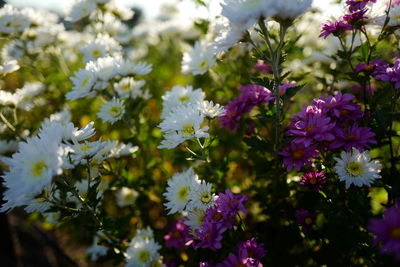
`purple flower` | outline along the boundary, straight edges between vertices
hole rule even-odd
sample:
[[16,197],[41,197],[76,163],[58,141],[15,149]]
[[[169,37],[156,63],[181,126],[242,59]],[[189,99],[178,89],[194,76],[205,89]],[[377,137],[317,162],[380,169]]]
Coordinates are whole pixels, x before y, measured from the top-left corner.
[[350,102],[356,96],[349,94],[343,94],[339,91],[336,96],[330,96],[326,98],[319,98],[320,102],[313,101],[313,103],[326,112],[333,118],[337,118],[341,122],[349,121],[354,121],[362,117],[363,113],[360,106],[355,103]]
[[199,265],[199,267],[213,267],[213,265],[211,263],[207,262],[200,262]]
[[302,229],[306,231],[311,229],[315,223],[316,219],[316,217],[314,213],[307,210],[300,209],[302,210],[296,210],[296,223],[301,226],[302,226]]
[[352,147],[356,147],[359,151],[363,151],[366,148],[368,143],[372,144],[376,144],[376,140],[374,139],[375,135],[370,128],[358,127],[358,124],[354,124],[346,129],[338,128],[335,129],[335,137],[336,135],[335,141],[331,143],[330,148],[334,149],[343,147],[348,153]]
[[318,154],[314,146],[310,145],[311,146],[306,146],[302,143],[297,144],[292,142],[291,142],[289,146],[286,147],[285,151],[281,152],[279,152],[279,155],[283,156],[283,162],[287,169],[287,171],[289,171],[293,168],[294,168],[298,171],[300,171],[301,167],[305,164],[311,164],[311,163],[310,159],[315,158],[319,155]]
[[346,3],[348,6],[349,4],[349,11],[351,12],[355,12],[355,11],[363,9],[369,2],[371,2],[375,3],[377,1],[375,0],[347,0]]
[[287,135],[296,137],[292,142],[297,144],[302,143],[306,146],[310,145],[316,141],[330,141],[334,139],[334,135],[332,134],[332,130],[335,126],[335,122],[331,122],[330,118],[325,116],[321,113],[309,113],[305,118],[294,123],[287,132]]
[[371,64],[375,65],[375,67],[372,74],[375,79],[384,81],[389,82],[391,78],[390,77],[388,73],[388,70],[390,67],[389,63],[380,59],[377,59],[371,62]]
[[315,171],[311,171],[304,174],[300,182],[300,185],[306,187],[307,187],[313,191],[318,192],[323,188],[323,186],[326,182],[326,180],[324,172]]
[[[363,98],[364,87],[359,84],[352,85],[349,89],[355,93],[356,95],[357,93],[357,99],[362,100]],[[370,84],[365,87],[365,91],[368,96],[373,96],[377,88],[376,84]]]
[[165,242],[167,247],[180,249],[181,248],[185,246],[186,242],[190,240],[191,236],[189,232],[189,228],[185,223],[184,225],[183,219],[181,219],[176,221],[172,227],[171,231],[166,235],[164,237]]
[[297,86],[297,83],[295,81],[289,82],[290,81],[286,81],[281,85],[279,87],[279,95],[282,96],[287,92],[285,91],[289,88],[292,88]]
[[345,32],[346,31],[355,29],[354,28],[354,27],[346,22],[344,21],[337,21],[335,22],[329,22],[325,23],[322,27],[322,33],[318,36],[320,37],[324,37],[325,40],[330,34],[332,34],[335,36],[338,36]]
[[242,262],[241,261],[238,256],[232,253],[230,253],[226,259],[222,262],[216,265],[216,267],[230,267],[234,266],[241,267],[246,267],[247,265]]
[[195,230],[195,234],[197,235],[196,240],[198,242],[194,242],[193,245],[195,249],[202,248],[207,248],[212,250],[215,251],[221,248],[222,246],[221,242],[223,237],[222,234],[226,231],[226,227],[220,224],[215,224],[209,223],[206,221],[204,221],[200,230]]
[[271,91],[264,87],[259,85],[247,85],[239,88],[242,92],[240,96],[232,101],[228,105],[224,106],[226,111],[224,116],[219,117],[222,127],[226,128],[232,131],[236,131],[240,120],[245,113],[249,113],[254,107],[260,104],[265,104],[271,101],[275,101],[273,95]]
[[386,81],[388,80],[392,82],[393,82],[396,89],[400,89],[400,59],[397,59],[392,68],[387,68],[386,73],[387,71],[387,76],[386,78],[383,74],[382,79],[382,80]]
[[245,207],[244,208],[244,203],[248,201],[248,199],[246,195],[234,194],[228,189],[226,189],[225,193],[219,193],[216,201],[216,205],[224,218],[231,218],[237,215],[240,209],[243,213],[247,213],[247,211]]
[[381,253],[390,254],[394,254],[397,260],[400,260],[400,207],[391,207],[386,209],[383,215],[383,219],[370,219],[367,229],[375,235],[373,243],[375,245],[381,243],[382,245],[381,250],[380,248]]
[[369,10],[365,9],[363,9],[350,14],[348,14],[343,16],[344,21],[345,21],[349,24],[354,26],[358,28],[366,24],[366,19],[368,19],[368,17],[364,14]]
[[256,240],[257,239],[253,238],[252,239],[242,242],[241,241],[238,245],[238,254],[239,258],[243,263],[248,264],[252,264],[250,265],[244,265],[247,266],[260,266],[260,259],[264,257],[266,253],[265,249],[263,248],[264,244],[257,244]]
[[252,70],[253,72],[257,72],[263,74],[269,74],[273,73],[272,70],[272,66],[268,64],[265,64],[263,60],[258,60],[255,66],[254,66]]

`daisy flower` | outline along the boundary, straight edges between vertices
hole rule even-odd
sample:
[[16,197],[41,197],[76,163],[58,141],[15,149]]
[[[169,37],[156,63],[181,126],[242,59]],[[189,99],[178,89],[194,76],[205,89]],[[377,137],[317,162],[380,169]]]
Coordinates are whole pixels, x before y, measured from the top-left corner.
[[67,13],[67,19],[73,22],[77,21],[91,14],[96,8],[96,2],[91,0],[74,0],[68,8]]
[[132,74],[139,75],[145,75],[151,72],[152,70],[152,65],[144,62],[135,63],[130,61],[131,60],[124,60],[126,61],[122,61],[117,70],[119,74],[124,75],[128,75]]
[[168,214],[172,214],[178,212],[180,212],[184,210],[189,200],[188,198],[190,191],[194,184],[199,184],[200,182],[197,176],[194,172],[193,168],[189,168],[189,169],[183,172],[177,173],[174,174],[171,179],[168,180],[168,184],[167,191],[162,195],[166,198],[168,202],[164,204],[169,211]]
[[105,122],[109,122],[112,124],[121,119],[125,111],[125,107],[122,100],[118,99],[114,97],[111,101],[108,102],[101,106],[100,110],[97,114],[97,116],[103,120]]
[[117,191],[116,195],[117,203],[118,206],[121,207],[129,206],[134,204],[139,194],[136,190],[125,187],[122,187],[121,189]]
[[124,266],[131,267],[145,267],[152,266],[152,262],[158,262],[160,257],[158,250],[162,247],[152,239],[147,239],[149,240],[144,240],[140,241],[134,240],[134,242],[131,242],[129,247],[126,252],[126,265]]
[[187,105],[183,106],[180,106],[176,108],[167,116],[163,122],[159,124],[161,132],[165,133],[164,139],[168,141],[163,143],[157,148],[174,148],[185,141],[195,138],[208,138],[209,134],[206,132],[209,127],[207,126],[201,127],[204,121],[204,117],[198,109],[198,108],[191,105]]
[[216,198],[217,198],[215,194],[211,193],[212,188],[212,184],[204,181],[200,181],[202,182],[196,184],[192,184],[192,188],[191,186],[188,196],[188,198],[189,202],[186,208],[188,210],[193,210],[195,209],[204,210],[204,211],[214,206]]
[[145,83],[143,80],[137,81],[132,77],[126,77],[122,79],[117,83],[114,83],[114,88],[120,97],[130,98],[134,99],[138,97],[143,94],[142,90],[141,89]]
[[20,67],[18,64],[19,63],[15,60],[11,60],[4,63],[4,64],[0,66],[0,74],[4,74],[3,75],[17,71]]
[[199,103],[203,102],[205,96],[204,92],[200,88],[193,90],[193,86],[188,86],[184,87],[182,86],[176,85],[162,97],[163,101],[163,108],[161,118],[165,119],[175,108],[184,104],[189,104],[196,105]]
[[217,104],[214,105],[213,101],[203,101],[200,106],[200,109],[204,117],[211,118],[219,117],[225,115],[225,111],[224,107]]
[[82,69],[77,72],[74,73],[75,77],[69,77],[73,84],[72,91],[66,94],[66,98],[69,100],[74,100],[80,98],[93,96],[94,93],[90,91],[92,88],[96,80],[94,73],[85,69]]
[[215,51],[211,46],[203,42],[196,41],[194,47],[188,52],[184,53],[182,63],[182,73],[191,73],[194,75],[200,75],[205,73],[212,67],[216,64]]
[[204,221],[205,215],[205,210],[195,209],[187,212],[187,215],[185,220],[184,223],[191,228],[192,232],[193,232],[198,229],[200,229]]
[[337,163],[334,168],[336,172],[339,176],[340,181],[344,181],[346,184],[346,188],[349,188],[351,184],[353,184],[359,187],[365,185],[370,186],[374,180],[381,177],[380,172],[381,165],[379,161],[371,161],[371,157],[368,151],[365,151],[361,154],[357,148],[353,148],[351,152],[341,152],[341,158],[334,158]]

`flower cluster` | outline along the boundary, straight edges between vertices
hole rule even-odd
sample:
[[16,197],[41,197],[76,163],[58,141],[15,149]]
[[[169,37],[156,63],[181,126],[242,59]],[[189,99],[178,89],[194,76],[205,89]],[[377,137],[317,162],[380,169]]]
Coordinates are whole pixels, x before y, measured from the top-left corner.
[[396,89],[400,89],[400,59],[397,59],[392,67],[391,67],[389,63],[383,60],[379,59],[374,59],[370,64],[364,63],[359,64],[355,67],[354,72],[359,73],[363,73],[368,76],[370,75],[376,79],[381,81],[394,83],[393,84]]
[[371,144],[375,144],[374,134],[370,128],[362,127],[358,126],[358,121],[364,116],[359,105],[352,102],[354,96],[350,94],[342,94],[340,91],[336,96],[323,97],[313,100],[310,106],[304,106],[302,111],[298,113],[291,119],[291,123],[288,128],[286,134],[294,137],[285,151],[280,153],[284,158],[284,163],[288,170],[294,168],[299,171],[304,164],[310,164],[310,159],[318,155],[316,151],[323,151],[341,148],[349,152],[352,148],[356,148],[362,151]]
[[244,114],[248,113],[256,106],[262,104],[267,104],[270,102],[274,101],[274,97],[271,91],[264,87],[260,85],[248,85],[238,88],[241,92],[240,96],[232,101],[225,107],[226,111],[225,115],[220,117],[221,126],[232,131],[236,131],[240,120]]

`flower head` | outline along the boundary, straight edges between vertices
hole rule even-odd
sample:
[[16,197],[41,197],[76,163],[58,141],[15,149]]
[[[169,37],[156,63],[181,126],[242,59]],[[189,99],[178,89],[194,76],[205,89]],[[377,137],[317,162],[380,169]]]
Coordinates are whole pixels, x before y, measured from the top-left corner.
[[390,254],[394,254],[397,260],[400,260],[400,208],[395,206],[386,209],[383,215],[383,219],[370,219],[367,229],[374,234],[374,245],[381,244],[381,253]]
[[316,218],[315,213],[311,212],[310,211],[301,209],[296,211],[296,223],[301,226],[303,230],[310,230],[313,226],[315,223]]
[[360,127],[355,123],[346,129],[339,128],[335,128],[335,140],[331,143],[330,147],[334,149],[343,147],[348,152],[353,147],[357,148],[359,151],[363,151],[369,144],[376,144],[375,135],[370,128]]
[[323,187],[323,186],[326,182],[326,180],[324,172],[315,171],[311,171],[304,174],[300,182],[300,185],[308,188],[312,190],[312,191],[319,192]]
[[322,32],[319,36],[319,37],[323,37],[326,39],[329,35],[333,34],[334,36],[338,36],[346,32],[346,31],[353,30],[354,27],[350,24],[349,24],[345,21],[339,21],[341,20],[333,22],[328,22],[324,24],[322,28]]
[[183,219],[182,219],[175,221],[172,227],[170,232],[166,235],[164,237],[165,242],[167,247],[171,247],[179,249],[185,246],[186,242],[190,240],[191,236],[189,232],[189,227],[185,224],[184,223]]
[[125,112],[125,107],[122,100],[118,99],[114,97],[111,101],[108,102],[101,106],[100,110],[97,115],[100,118],[105,122],[108,122],[113,123],[121,119]]
[[381,177],[379,173],[380,171],[381,165],[379,161],[372,161],[369,152],[367,151],[360,153],[358,149],[354,148],[349,152],[344,151],[340,154],[341,158],[334,158],[337,163],[334,168],[336,172],[339,176],[340,181],[345,181],[346,185],[346,188],[349,188],[351,184],[353,184],[359,187],[365,185],[370,186],[374,180]]
[[309,146],[305,146],[304,144],[300,143],[296,144],[296,143],[291,142],[289,146],[286,147],[285,151],[281,152],[279,152],[279,155],[283,156],[284,165],[285,165],[288,171],[294,168],[298,171],[300,171],[300,170],[304,164],[311,164],[311,163],[310,159],[315,158],[319,155],[318,154],[317,151],[315,147],[311,145]]

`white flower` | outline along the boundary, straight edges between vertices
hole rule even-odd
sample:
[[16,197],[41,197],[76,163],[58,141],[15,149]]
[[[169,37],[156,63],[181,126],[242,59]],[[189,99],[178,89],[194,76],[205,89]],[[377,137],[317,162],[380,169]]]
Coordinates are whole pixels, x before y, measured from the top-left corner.
[[107,255],[108,247],[100,245],[99,246],[99,241],[100,241],[99,237],[96,235],[94,238],[92,245],[92,246],[85,250],[86,254],[89,254],[92,261],[95,261],[101,256]]
[[381,165],[379,161],[371,161],[371,157],[368,151],[361,153],[354,147],[351,152],[346,152],[344,151],[340,154],[341,158],[334,158],[337,163],[334,168],[336,172],[339,176],[340,181],[345,181],[346,185],[346,188],[349,188],[351,184],[353,184],[359,187],[365,185],[370,186],[374,180],[381,177],[379,173],[380,171]]
[[4,74],[3,75],[14,72],[20,68],[17,61],[15,60],[11,60],[6,62],[1,66],[0,67],[0,74]]
[[237,26],[241,28],[247,29],[249,28],[258,21],[258,19],[262,17],[267,18],[276,14],[275,7],[272,0],[226,0],[221,4],[222,8],[221,14],[227,18],[233,27]]
[[186,208],[188,210],[193,210],[195,209],[204,210],[204,211],[211,207],[213,207],[215,203],[216,195],[212,193],[211,194],[212,184],[208,183],[202,180],[200,184],[192,184],[188,197],[189,202]]
[[120,55],[121,47],[116,40],[112,38],[107,34],[98,34],[97,38],[95,40],[91,41],[88,43],[82,48],[81,47],[81,51],[84,55],[84,58],[86,62],[87,62],[91,60],[95,60],[98,58],[105,57],[108,55],[116,56]]
[[25,16],[19,12],[17,12],[13,14],[7,14],[0,16],[0,32],[3,33],[14,33],[21,32],[28,28],[31,24],[31,21]]
[[200,104],[200,109],[202,113],[205,117],[212,118],[223,116],[225,114],[225,110],[224,107],[217,104],[214,105],[213,101],[203,101],[201,105]]
[[161,117],[165,119],[173,109],[184,104],[189,104],[196,105],[204,100],[205,95],[203,91],[199,88],[194,90],[192,86],[188,86],[184,87],[179,85],[176,85],[162,97],[163,101],[163,108],[162,112]]
[[135,63],[130,61],[131,60],[124,60],[120,65],[118,70],[117,70],[119,74],[124,75],[134,74],[139,75],[145,75],[151,72],[152,70],[152,65],[144,62]]
[[[104,81],[108,81],[118,74],[118,71],[121,64],[122,60],[119,56],[111,57],[113,56],[108,56],[106,57],[99,58],[95,61],[89,61],[86,65],[86,70],[93,72],[99,80]],[[99,88],[102,89],[104,88]]]
[[276,15],[274,15],[274,17],[282,19],[294,19],[298,17],[309,9],[310,9],[312,4],[313,0],[287,0],[283,1],[273,1],[274,8],[276,11]]
[[182,63],[182,72],[188,74],[186,73],[191,73],[194,75],[199,75],[203,74],[216,64],[215,51],[210,45],[203,42],[196,41],[194,47],[188,52],[184,53]]
[[117,83],[114,83],[114,86],[115,92],[116,90],[120,97],[128,97],[134,99],[138,97],[143,94],[143,93],[141,89],[145,83],[146,82],[142,80],[138,81],[135,81],[133,77],[126,77],[122,79],[121,80],[121,81]]
[[96,77],[93,72],[89,71],[85,69],[78,70],[80,71],[74,73],[75,75],[74,77],[70,77],[70,79],[73,83],[73,87],[71,92],[66,93],[66,98],[69,100],[73,100],[87,96],[90,97],[94,95],[94,92],[90,92],[96,80]]
[[85,141],[82,143],[78,143],[76,140],[72,139],[73,143],[73,145],[71,145],[72,153],[73,153],[71,157],[75,165],[76,164],[80,164],[83,159],[86,158],[94,156],[97,153],[105,146],[105,143],[101,142],[101,140],[96,141],[92,142]]
[[104,122],[108,122],[113,123],[121,119],[125,111],[125,107],[122,100],[118,99],[114,97],[112,100],[102,105],[99,112],[98,111],[97,116],[103,120]]
[[20,108],[28,111],[32,109],[34,105],[33,105],[32,101],[34,97],[41,93],[44,89],[44,85],[42,83],[38,82],[27,82],[21,89],[17,89],[15,93],[14,92],[15,100],[17,102],[14,103],[16,107]]
[[62,174],[62,167],[65,160],[65,154],[60,145],[61,140],[61,136],[56,134],[40,133],[39,135],[31,138],[24,142],[19,142],[19,151],[13,154],[11,158],[3,158],[3,161],[8,165],[10,169],[3,177],[7,189],[4,195],[4,200],[9,201],[2,206],[1,211],[5,211],[11,208],[18,206],[21,202],[21,198],[30,198],[41,192],[43,188],[51,184],[53,176]]
[[152,239],[154,239],[154,233],[152,229],[148,226],[146,228],[138,229],[137,229],[135,237],[131,240],[130,244],[137,242],[144,241]]
[[[388,26],[393,26],[391,27],[399,26],[400,24],[400,5],[395,5],[390,8],[389,15],[389,19]],[[386,17],[386,14],[376,18],[374,22],[379,25],[382,26],[384,25]]]
[[210,134],[206,133],[209,127],[207,126],[201,127],[204,121],[204,117],[198,109],[198,108],[191,105],[187,105],[183,106],[180,106],[176,108],[167,116],[163,122],[159,124],[160,130],[165,133],[163,139],[168,140],[157,148],[173,148],[177,146],[184,141],[189,140],[195,138],[208,138]]
[[96,9],[96,2],[91,0],[76,0],[72,2],[67,11],[67,19],[74,22],[80,20],[80,19],[89,15]]
[[204,220],[205,212],[204,210],[196,209],[189,211],[184,222],[186,225],[190,227],[193,232],[198,229],[200,229],[202,224]]
[[43,213],[51,207],[51,203],[46,200],[45,198],[41,197],[37,198],[32,199],[25,208],[24,210],[28,213],[37,212]]
[[130,245],[126,252],[126,265],[124,266],[131,267],[148,267],[152,266],[152,263],[159,261],[160,256],[158,251],[162,247],[152,239],[137,241],[133,242],[131,241]]
[[121,189],[116,192],[117,205],[121,207],[130,206],[134,204],[139,194],[136,190],[128,188],[129,187],[122,187]]
[[169,211],[168,214],[173,214],[177,212],[180,212],[184,210],[188,202],[188,196],[190,192],[190,188],[192,188],[194,184],[199,184],[200,182],[197,176],[192,168],[190,168],[184,172],[176,173],[168,180],[168,184],[167,191],[162,195],[166,198],[168,202],[164,204]]

